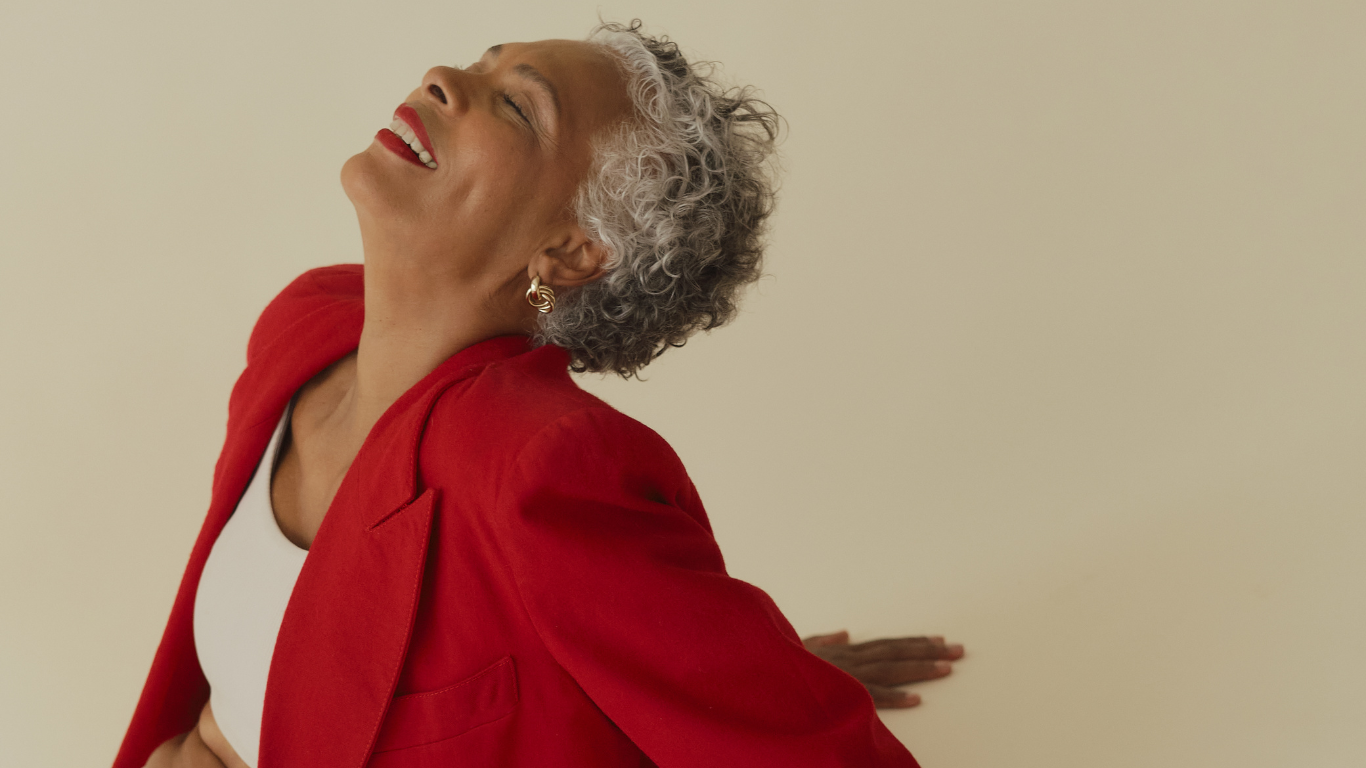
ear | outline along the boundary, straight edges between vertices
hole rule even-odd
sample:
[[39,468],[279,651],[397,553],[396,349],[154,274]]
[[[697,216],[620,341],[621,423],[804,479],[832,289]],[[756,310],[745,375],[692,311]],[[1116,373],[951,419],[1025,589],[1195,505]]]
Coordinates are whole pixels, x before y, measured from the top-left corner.
[[528,279],[538,275],[543,283],[555,287],[571,287],[587,284],[601,277],[606,271],[603,266],[608,256],[607,248],[592,240],[576,225],[543,248],[528,263]]

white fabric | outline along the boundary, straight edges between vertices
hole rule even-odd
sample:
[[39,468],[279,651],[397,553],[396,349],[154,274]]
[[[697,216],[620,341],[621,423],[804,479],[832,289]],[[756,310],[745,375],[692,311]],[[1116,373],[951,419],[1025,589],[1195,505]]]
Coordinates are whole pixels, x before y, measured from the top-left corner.
[[287,540],[277,524],[270,497],[271,479],[280,442],[292,410],[292,403],[282,418],[238,506],[213,546],[198,586],[194,614],[194,640],[200,664],[210,684],[213,713],[220,730],[240,757],[251,767],[257,765],[264,698],[270,662],[285,609],[308,552]]

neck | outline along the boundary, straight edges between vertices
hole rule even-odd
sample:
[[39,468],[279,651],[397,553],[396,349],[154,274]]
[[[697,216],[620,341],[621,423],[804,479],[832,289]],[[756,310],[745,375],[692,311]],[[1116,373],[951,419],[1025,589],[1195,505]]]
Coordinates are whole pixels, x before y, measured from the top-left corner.
[[353,429],[360,434],[366,434],[382,414],[401,396],[451,356],[475,344],[497,336],[528,332],[525,316],[509,310],[508,294],[517,290],[517,276],[495,284],[434,274],[421,263],[409,265],[395,253],[374,253],[366,247],[364,293],[365,317],[356,357],[354,384],[343,405]]

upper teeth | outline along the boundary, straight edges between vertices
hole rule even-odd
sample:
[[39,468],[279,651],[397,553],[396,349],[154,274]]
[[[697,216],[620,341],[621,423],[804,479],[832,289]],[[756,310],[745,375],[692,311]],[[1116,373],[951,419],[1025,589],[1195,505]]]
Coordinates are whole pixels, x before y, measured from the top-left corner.
[[438,167],[432,156],[423,146],[410,126],[401,120],[395,118],[389,127],[392,132],[400,136],[418,155],[420,160],[430,168],[434,169]]

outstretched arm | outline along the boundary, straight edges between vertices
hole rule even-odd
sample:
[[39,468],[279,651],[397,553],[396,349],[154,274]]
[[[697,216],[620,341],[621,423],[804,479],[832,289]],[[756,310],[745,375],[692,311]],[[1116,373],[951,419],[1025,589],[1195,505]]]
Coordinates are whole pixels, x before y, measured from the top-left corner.
[[616,412],[593,409],[567,415],[545,429],[524,448],[514,469],[506,474],[496,522],[501,546],[515,576],[523,604],[548,650],[602,711],[660,768],[702,765],[915,768],[915,760],[878,719],[867,691],[855,680],[811,654],[765,592],[727,574],[696,493],[676,457],[658,436]]

